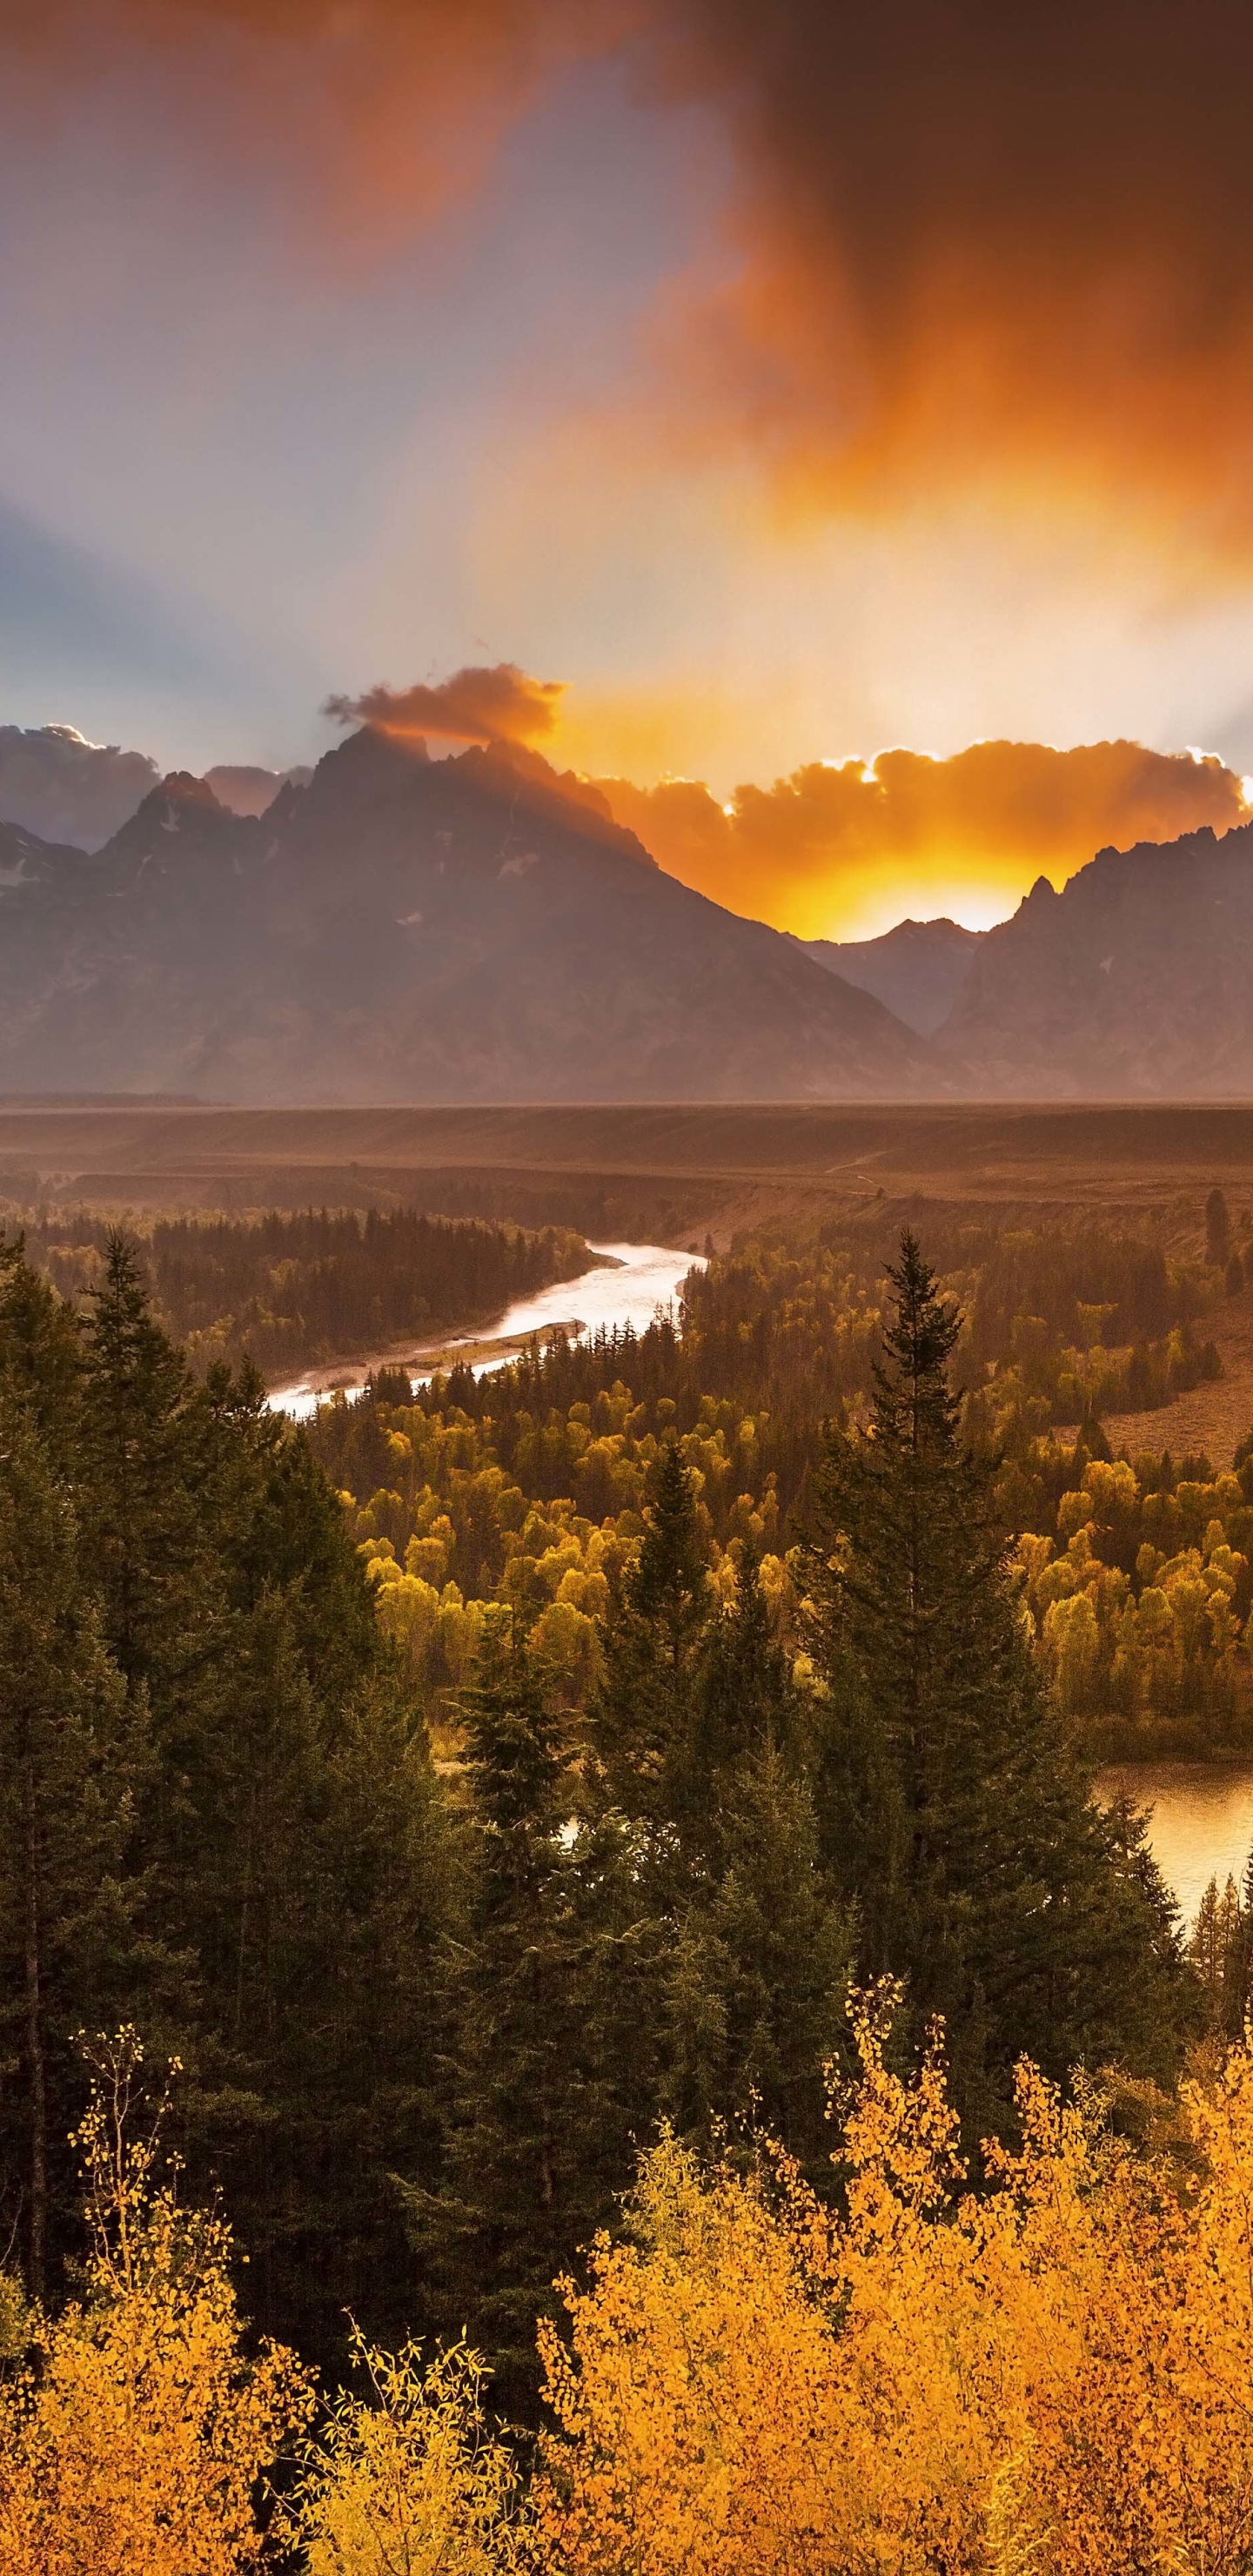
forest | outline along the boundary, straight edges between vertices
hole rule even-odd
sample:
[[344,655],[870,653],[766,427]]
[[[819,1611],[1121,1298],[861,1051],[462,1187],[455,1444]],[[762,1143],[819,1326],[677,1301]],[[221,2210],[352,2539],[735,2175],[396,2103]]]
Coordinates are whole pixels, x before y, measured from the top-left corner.
[[[409,1209],[308,1211],[269,1211],[253,1217],[155,1217],[146,1226],[141,1250],[154,1313],[200,1374],[217,1360],[236,1365],[246,1354],[271,1384],[316,1366],[411,1338],[417,1342],[492,1320],[510,1304],[554,1282],[582,1275],[595,1260],[581,1236],[566,1226],[529,1230],[517,1225],[427,1216]],[[79,1296],[99,1282],[113,1221],[87,1207],[73,1212],[22,1211],[20,1222],[28,1257],[67,1298]]]
[[[493,1379],[377,1380],[365,1401],[324,1406],[310,1434],[270,1408],[256,1366],[188,1360],[158,1319],[137,1247],[110,1234],[92,1287],[67,1299],[14,1239],[0,1255],[0,1996],[0,2563],[24,2576],[217,2576],[266,2561],[324,2576],[470,2571],[1057,2570],[1246,2564],[1253,2453],[1244,2382],[1253,2306],[1253,2067],[1241,2039],[1253,1968],[1253,1889],[1228,1891],[1187,1947],[1135,1813],[1093,1801],[1093,1707],[1126,1682],[1129,1724],[1175,1724],[1162,1673],[1241,1674],[1252,1494],[1202,1461],[1112,1461],[1091,1408],[1065,1437],[1008,1352],[962,1397],[977,1319],[907,1232],[885,1273],[830,1246],[741,1249],[692,1280],[677,1324],[529,1356]],[[1167,1341],[1228,1286],[1206,1263],[1104,1274],[1119,1321]],[[1079,1321],[1065,1272],[1046,1322],[1060,1350]]]
[[[406,1377],[379,1372],[365,1402],[321,1407],[312,1444],[342,1498],[387,1630],[403,1651],[442,1749],[491,1615],[523,1609],[532,1652],[567,1705],[585,1707],[602,1679],[604,1618],[614,1576],[639,1542],[660,1448],[673,1438],[690,1476],[712,1580],[730,1598],[744,1545],[754,1550],[784,1645],[801,1656],[799,1548],[826,1423],[865,1418],[882,1327],[882,1254],[847,1238],[836,1244],[754,1241],[689,1274],[681,1317],[660,1316],[648,1330],[554,1345],[482,1379],[463,1368],[412,1391]],[[1099,1416],[1108,1404],[1149,1407],[1218,1365],[1197,1323],[1244,1283],[1221,1193],[1212,1194],[1205,1253],[1177,1257],[1111,1230],[995,1237],[980,1229],[935,1233],[963,1319],[953,1355],[965,1435],[994,1461],[993,1494],[1044,1686],[1095,1756],[1206,1755],[1253,1741],[1246,1634],[1253,1598],[1253,1451],[1219,1474],[1205,1456],[1142,1452],[1114,1461]]]

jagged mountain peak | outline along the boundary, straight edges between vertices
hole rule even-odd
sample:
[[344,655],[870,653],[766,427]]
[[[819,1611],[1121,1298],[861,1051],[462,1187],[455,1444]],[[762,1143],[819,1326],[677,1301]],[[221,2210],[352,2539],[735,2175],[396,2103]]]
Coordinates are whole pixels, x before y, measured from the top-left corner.
[[5,899],[0,983],[0,1073],[9,1087],[210,1091],[219,1098],[328,1101],[909,1096],[944,1081],[927,1049],[873,997],[817,967],[782,935],[734,916],[656,869],[637,840],[536,756],[495,745],[436,762],[376,728],[362,728],[324,756],[307,787],[285,791],[260,818],[230,814],[203,781],[172,774],[95,859],[50,861],[38,884]]
[[1253,1094],[1253,1020],[1247,1000],[1253,977],[1253,824],[1217,836],[1208,825],[1168,843],[1103,849],[1058,892],[1042,877],[1010,921],[987,933],[939,1044],[970,1066],[982,1088],[1009,1096],[1096,1097],[1226,1097]]

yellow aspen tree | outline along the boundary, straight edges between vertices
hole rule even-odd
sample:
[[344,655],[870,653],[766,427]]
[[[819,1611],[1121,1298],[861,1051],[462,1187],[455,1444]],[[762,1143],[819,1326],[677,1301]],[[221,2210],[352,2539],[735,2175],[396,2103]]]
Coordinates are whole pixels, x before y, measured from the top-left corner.
[[33,2315],[29,2365],[0,2385],[0,2565],[8,2576],[239,2576],[264,2561],[267,2547],[254,2515],[254,2490],[283,2443],[307,2423],[312,2401],[307,2377],[290,2351],[265,2345],[251,2362],[241,2353],[239,2316],[228,2271],[230,2236],[219,2219],[185,2214],[153,2174],[157,2138],[129,2135],[141,2048],[126,2029],[95,2053],[97,2084],[78,2140],[87,2175],[90,2242],[86,2293],[52,2321]]

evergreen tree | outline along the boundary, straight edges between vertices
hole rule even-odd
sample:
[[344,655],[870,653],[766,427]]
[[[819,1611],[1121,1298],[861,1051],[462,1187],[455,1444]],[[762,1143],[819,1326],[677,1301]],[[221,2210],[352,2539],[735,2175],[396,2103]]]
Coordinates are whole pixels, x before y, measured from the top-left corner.
[[27,1263],[22,1236],[11,1242],[0,1241],[0,1370],[12,1395],[21,1403],[53,1473],[69,1478],[78,1466],[81,1441],[82,1341],[75,1313]]
[[233,1375],[222,1363],[209,1369],[204,1391],[209,1437],[203,1453],[210,1465],[201,1509],[208,1512],[232,1610],[250,1614],[267,1594],[281,1593],[290,1615],[292,1639],[308,1677],[323,1701],[347,1700],[386,1660],[372,1598],[337,1496],[313,1456],[305,1428],[268,1405],[264,1381],[247,1360]]
[[688,1795],[688,1764],[697,1677],[713,1604],[708,1571],[698,1532],[692,1479],[684,1468],[677,1441],[670,1439],[662,1446],[655,1471],[654,1493],[640,1547],[612,1605],[605,1642],[605,1678],[591,1724],[609,1803],[656,1826],[671,1822]]
[[731,1603],[707,1628],[691,1694],[689,1723],[670,1767],[671,1816],[684,1867],[675,1894],[672,1958],[667,1983],[667,2060],[663,2104],[683,2134],[707,2138],[714,2125],[753,2117],[768,2126],[813,2168],[825,2162],[825,2064],[838,2046],[851,1954],[850,1923],[821,1866],[812,1793],[806,1765],[808,1727],[786,1655],[777,1641],[754,1549],[743,1547]]
[[8,2237],[22,2244],[30,2289],[41,2298],[63,2250],[78,2197],[66,2138],[82,2107],[81,2066],[70,2043],[82,2023],[109,2024],[142,2012],[159,1955],[141,1933],[142,1887],[131,1860],[137,1794],[143,1786],[147,1755],[143,1706],[132,1704],[104,1646],[94,1603],[85,1584],[72,1505],[49,1467],[37,1410],[0,1377],[0,2025],[5,2041],[0,2072],[0,2205]]
[[825,2070],[840,2049],[854,1945],[850,1916],[834,1897],[821,1865],[812,1796],[807,1781],[791,1772],[770,1743],[737,1762],[724,1781],[719,1814],[721,1868],[711,1886],[696,1889],[679,1923],[666,1982],[667,2054],[662,2104],[681,2133],[704,2145],[715,2127],[748,2119],[780,2138],[817,2179],[829,2166]]
[[712,1619],[705,1630],[691,1694],[688,1724],[675,1749],[671,1765],[671,1813],[689,1859],[715,1867],[724,1856],[721,1817],[723,1806],[744,1761],[773,1750],[789,1769],[796,1770],[805,1757],[805,1724],[787,1656],[776,1638],[755,1548],[747,1541],[741,1551],[730,1607]]
[[135,1248],[116,1230],[109,1235],[102,1286],[93,1293],[84,1332],[85,1373],[81,1432],[84,1533],[95,1551],[110,1649],[129,1686],[148,1687],[158,1728],[197,1685],[223,1608],[203,1509],[211,1480],[203,1403],[182,1358],[154,1321]]
[[[45,1483],[52,1454],[64,1460],[66,1528],[80,1515],[82,1546],[64,1542],[65,1576],[39,1577],[56,1512],[15,1514],[29,1550],[13,1577],[12,1637],[49,1602],[71,1599],[116,1700],[115,1732],[148,1748],[126,1773],[126,1839],[142,1861],[148,1985],[118,1983],[104,1931],[73,1948],[80,1899],[48,1899],[64,1929],[72,2023],[133,2017],[155,2056],[181,2055],[180,2144],[197,2190],[225,2189],[251,2266],[251,2304],[266,2330],[299,2333],[307,2351],[330,2364],[342,2349],[345,2306],[397,2333],[409,2324],[395,2267],[382,2249],[396,2210],[388,2175],[430,2148],[433,2126],[433,1960],[452,1899],[448,1837],[422,1734],[384,1640],[341,1511],[300,1430],[268,1411],[256,1372],[214,1369],[201,1390],[154,1321],[134,1249],[112,1236],[103,1284],[82,1327],[12,1252],[0,1271],[0,1351],[21,1391]],[[96,1828],[102,1791],[71,1793],[72,1760],[86,1759],[68,1722],[44,1747],[70,1764],[60,1808],[79,1819],[83,1877],[106,1907],[119,1861]],[[55,1642],[67,1688],[77,1668],[66,1607]],[[54,2098],[55,2140],[72,2125]],[[71,1852],[47,1868],[73,1875]],[[98,1995],[121,1996],[110,2016]]]
[[815,1657],[830,1696],[821,1803],[826,1855],[845,1896],[859,1908],[862,1971],[903,1973],[916,2015],[945,2014],[957,2087],[971,2125],[988,2127],[1006,2116],[1011,2063],[1023,2051],[1055,2072],[1121,2055],[1165,2073],[1185,1980],[1169,1914],[1129,1861],[1120,1827],[1089,1803],[1089,1778],[1040,1689],[1006,1582],[992,1495],[992,1465],[963,1446],[948,1371],[961,1319],[942,1298],[913,1238],[907,1235],[890,1278],[895,1298],[868,1431],[835,1432],[828,1442],[807,1566]]
[[447,2130],[439,2188],[412,2183],[405,2194],[411,2227],[439,2320],[450,2332],[463,2324],[491,2358],[501,2403],[522,2417],[533,2411],[536,2384],[535,2320],[557,2310],[553,2284],[599,2227],[611,2222],[631,2174],[634,2135],[656,2097],[650,2059],[656,2020],[650,1928],[639,1913],[627,1830],[612,1815],[580,1830],[571,1819],[575,1793],[562,1721],[545,1709],[542,1682],[521,1640],[496,1638],[470,1702],[467,1743],[477,1845],[467,1928],[450,1956],[449,1999],[455,2038],[447,2079]]
[[393,2255],[399,2216],[390,2174],[433,2154],[435,2057],[439,2028],[432,2001],[438,1951],[453,1916],[455,1860],[448,1814],[438,1796],[424,1737],[386,1674],[365,1685],[346,1707],[325,1711],[311,1691],[281,1598],[275,1596],[244,1624],[233,1687],[196,1784],[196,1873],[183,1881],[179,1916],[196,1934],[202,1988],[179,2140],[195,2186],[220,2186],[250,2262],[250,2307],[262,2328],[289,2336],[327,2369],[343,2365],[347,2312],[371,2320],[371,2330],[402,2336],[415,2323]]

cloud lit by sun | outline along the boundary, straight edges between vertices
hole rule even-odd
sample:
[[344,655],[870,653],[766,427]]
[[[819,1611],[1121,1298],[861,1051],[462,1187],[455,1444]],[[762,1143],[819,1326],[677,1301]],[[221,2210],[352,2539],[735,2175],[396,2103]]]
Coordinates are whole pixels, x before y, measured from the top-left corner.
[[[1197,0],[1182,61],[1174,6],[1148,0],[1134,20],[1134,118],[1127,114],[1130,38],[1120,13],[1067,6],[1048,15],[906,0],[894,15],[833,13],[819,0],[420,0],[54,0],[0,29],[0,220],[24,248],[4,286],[0,328],[26,354],[7,391],[0,540],[17,718],[68,706],[93,734],[179,760],[292,762],[324,747],[310,712],[356,675],[350,710],[449,741],[502,736],[600,782],[662,861],[726,903],[812,935],[851,934],[912,910],[1000,918],[1041,870],[1057,881],[1103,844],[1244,819],[1253,756],[1253,500],[1245,454],[1252,337],[1244,123],[1253,23],[1219,0]],[[389,671],[403,705],[361,687]]]

